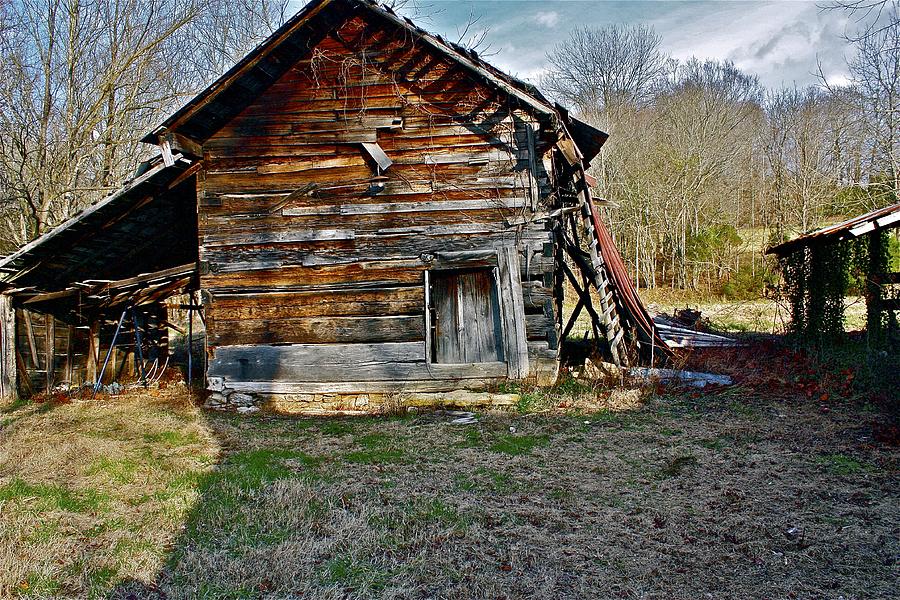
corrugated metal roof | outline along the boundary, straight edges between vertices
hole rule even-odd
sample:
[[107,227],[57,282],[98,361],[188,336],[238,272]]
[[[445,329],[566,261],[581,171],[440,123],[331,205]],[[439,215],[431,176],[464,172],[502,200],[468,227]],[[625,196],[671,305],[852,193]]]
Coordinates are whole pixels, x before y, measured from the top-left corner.
[[900,226],[900,203],[874,210],[868,213],[854,217],[845,221],[802,235],[797,238],[769,248],[765,253],[784,256],[793,252],[802,247],[811,245],[818,242],[828,243],[861,236],[877,229]]

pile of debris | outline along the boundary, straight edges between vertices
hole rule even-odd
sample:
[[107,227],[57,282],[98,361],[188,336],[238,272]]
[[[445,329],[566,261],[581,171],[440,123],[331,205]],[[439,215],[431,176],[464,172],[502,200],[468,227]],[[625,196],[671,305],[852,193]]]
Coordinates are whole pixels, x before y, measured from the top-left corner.
[[702,316],[702,312],[688,308],[676,310],[674,316],[663,313],[656,314],[653,319],[657,330],[669,348],[698,348],[721,347],[736,347],[745,346],[746,343],[731,337],[709,332],[708,323]]

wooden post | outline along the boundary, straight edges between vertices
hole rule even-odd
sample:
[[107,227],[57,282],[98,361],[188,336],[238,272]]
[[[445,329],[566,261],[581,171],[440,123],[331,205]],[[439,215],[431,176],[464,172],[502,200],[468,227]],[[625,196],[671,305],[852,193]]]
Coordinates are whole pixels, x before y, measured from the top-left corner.
[[884,333],[884,325],[882,311],[882,305],[883,297],[882,284],[878,277],[883,267],[881,263],[881,254],[887,250],[883,246],[884,241],[882,231],[877,229],[868,235],[869,261],[867,268],[865,294],[867,313],[867,326],[866,330],[868,343],[871,347],[877,347],[882,344]]
[[100,333],[100,323],[96,320],[92,320],[90,325],[89,340],[89,349],[87,361],[87,379],[93,383],[96,381],[99,370]]
[[75,328],[72,324],[67,327],[67,342],[66,351],[65,374],[65,379],[70,389],[75,386],[75,371],[73,345],[75,342]]
[[45,391],[49,394],[53,388],[55,372],[55,318],[49,314],[45,314],[45,343],[46,387]]
[[17,395],[16,333],[15,310],[12,305],[12,299],[6,295],[0,295],[0,399],[5,400],[14,399]]
[[41,369],[40,357],[38,352],[31,314],[27,309],[23,309],[22,312],[24,319],[32,363],[35,368],[39,370]]

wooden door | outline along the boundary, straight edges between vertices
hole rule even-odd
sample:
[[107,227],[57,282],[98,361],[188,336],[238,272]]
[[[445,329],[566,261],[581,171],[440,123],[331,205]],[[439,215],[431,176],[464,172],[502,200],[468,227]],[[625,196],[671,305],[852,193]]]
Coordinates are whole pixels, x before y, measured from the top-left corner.
[[473,269],[458,271],[435,271],[430,274],[430,294],[432,326],[432,362],[437,363],[461,364],[466,363],[504,362],[500,308],[493,269]]

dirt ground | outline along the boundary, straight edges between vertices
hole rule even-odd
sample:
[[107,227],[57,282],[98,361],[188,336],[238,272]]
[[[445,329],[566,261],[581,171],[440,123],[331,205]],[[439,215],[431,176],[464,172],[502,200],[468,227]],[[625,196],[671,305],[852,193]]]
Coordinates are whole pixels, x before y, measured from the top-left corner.
[[[632,410],[479,416],[474,424],[457,425],[447,413],[422,413],[402,417],[309,419],[207,413],[186,402],[182,388],[63,404],[19,404],[3,407],[0,422],[0,597],[204,598],[896,598],[900,541],[900,486],[896,434],[885,436],[887,417],[865,401],[811,402],[807,396],[763,399],[743,385],[705,392],[658,390]],[[571,405],[573,398],[605,398],[609,392],[570,382],[541,398],[547,406]]]

